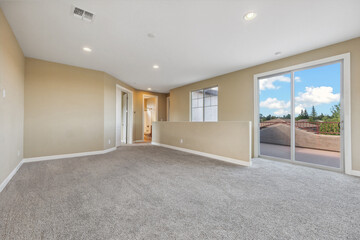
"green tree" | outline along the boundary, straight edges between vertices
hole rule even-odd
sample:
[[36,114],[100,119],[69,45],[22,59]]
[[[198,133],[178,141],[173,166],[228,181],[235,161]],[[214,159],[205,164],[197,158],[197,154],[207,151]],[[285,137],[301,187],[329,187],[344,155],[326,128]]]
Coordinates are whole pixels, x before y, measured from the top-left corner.
[[309,119],[309,116],[307,110],[305,109],[303,113],[304,117],[303,119]]
[[340,130],[338,122],[340,122],[340,104],[335,104],[337,105],[332,106],[331,111],[332,115],[330,116],[328,115],[324,116],[322,120],[324,121],[324,122],[320,124],[320,132],[322,132],[324,134],[339,135]]
[[310,122],[312,122],[316,121],[317,117],[317,113],[314,106],[312,106],[312,109],[310,117]]
[[331,116],[334,121],[340,122],[340,103],[335,105],[331,108],[331,110],[332,116]]
[[264,121],[264,117],[263,114],[260,113],[259,116],[260,122],[263,122]]
[[299,115],[295,118],[296,121],[304,118],[304,112],[302,108],[301,111]]
[[317,120],[323,120],[325,116],[322,112],[317,118],[319,119]]

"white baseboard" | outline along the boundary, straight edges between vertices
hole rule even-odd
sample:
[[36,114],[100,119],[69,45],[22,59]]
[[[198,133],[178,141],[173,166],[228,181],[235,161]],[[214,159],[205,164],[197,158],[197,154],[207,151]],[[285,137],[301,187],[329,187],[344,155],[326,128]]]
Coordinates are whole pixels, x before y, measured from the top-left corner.
[[348,174],[354,176],[360,177],[360,171],[356,170],[351,170],[351,171],[346,174]]
[[10,181],[15,174],[17,173],[18,169],[22,166],[23,162],[23,161],[24,160],[20,161],[18,165],[15,168],[1,184],[0,187],[0,192],[2,192],[2,191]]
[[23,161],[24,163],[31,162],[44,161],[48,160],[52,160],[68,158],[80,157],[85,156],[98,155],[103,154],[116,150],[116,147],[115,147],[104,150],[97,151],[85,152],[69,154],[55,155],[38,157],[28,158],[24,158]]
[[46,156],[30,158],[24,158],[8,176],[0,185],[0,192],[4,189],[9,182],[16,173],[23,163],[34,162],[50,160],[60,159],[78,157],[94,155],[98,155],[103,154],[116,150],[116,147],[108,149],[99,151],[85,152],[69,154]]
[[121,147],[129,147],[144,146],[148,146],[152,144],[149,142],[146,143],[137,143],[129,144],[125,144],[118,146],[118,148]]
[[220,155],[211,154],[194,150],[178,147],[165,144],[163,144],[155,142],[151,142],[151,144],[168,148],[181,151],[198,155],[210,158],[227,162],[239,165],[246,166],[251,166],[251,160],[250,162],[227,157],[219,156]]

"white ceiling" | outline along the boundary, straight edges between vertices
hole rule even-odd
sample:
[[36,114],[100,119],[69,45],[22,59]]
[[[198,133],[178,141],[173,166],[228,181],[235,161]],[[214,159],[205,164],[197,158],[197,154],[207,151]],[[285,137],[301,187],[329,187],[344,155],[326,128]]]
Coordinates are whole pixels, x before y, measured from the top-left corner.
[[[299,53],[360,36],[360,0],[177,0],[84,0],[80,1],[72,0],[14,0],[12,1],[0,1],[0,6],[3,10],[26,56],[56,62],[104,71],[131,85],[136,88],[145,90],[149,87],[158,92],[166,92],[175,87]],[[73,17],[71,13],[72,4],[96,14],[94,22],[88,23]],[[246,22],[242,16],[249,11],[255,11],[258,16],[252,22]],[[82,52],[83,45],[94,49],[91,53]],[[156,38],[148,38],[147,33],[153,33]],[[152,68],[155,63],[161,67],[156,70]],[[283,52],[278,57],[273,54],[279,51]]]

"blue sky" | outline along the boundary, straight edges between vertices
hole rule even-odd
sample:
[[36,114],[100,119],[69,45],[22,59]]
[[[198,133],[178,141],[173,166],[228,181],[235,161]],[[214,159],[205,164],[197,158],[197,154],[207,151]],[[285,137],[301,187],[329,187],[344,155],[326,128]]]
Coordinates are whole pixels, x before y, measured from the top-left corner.
[[[341,63],[336,63],[334,64],[308,69],[295,72],[295,110],[296,116],[300,113],[301,109],[306,109],[310,115],[313,104],[318,114],[331,114],[330,110],[332,106],[340,102],[340,87]],[[290,74],[288,74],[259,80],[260,102],[260,113],[266,116],[270,114],[280,116],[285,115],[290,112]]]

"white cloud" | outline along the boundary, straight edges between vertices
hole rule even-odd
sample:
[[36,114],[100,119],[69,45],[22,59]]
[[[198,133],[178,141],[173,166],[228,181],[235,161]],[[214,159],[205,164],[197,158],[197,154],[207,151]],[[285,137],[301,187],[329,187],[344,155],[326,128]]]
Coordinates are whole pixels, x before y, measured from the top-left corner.
[[297,76],[293,79],[295,79],[295,82],[301,82],[301,81],[300,77]]
[[273,84],[277,81],[284,82],[290,82],[290,78],[282,75],[281,76],[277,76],[269,78],[264,79],[260,79],[259,82],[259,88],[260,90],[273,89],[277,89],[280,87],[277,87]]
[[299,104],[295,106],[295,114],[300,114],[301,112],[301,110],[305,110],[305,107],[301,104]]
[[277,116],[281,116],[289,114],[289,111],[283,109],[279,109],[279,110],[274,112],[274,115]]
[[297,107],[301,105],[302,108],[320,105],[321,104],[326,104],[334,102],[339,102],[340,100],[340,93],[333,94],[333,88],[328,86],[322,86],[320,87],[307,87],[305,88],[305,92],[300,92],[296,98],[295,99]]
[[286,102],[282,100],[278,100],[277,98],[268,98],[264,101],[260,102],[260,107],[262,107],[272,109],[280,109],[289,108],[290,106],[290,101]]

